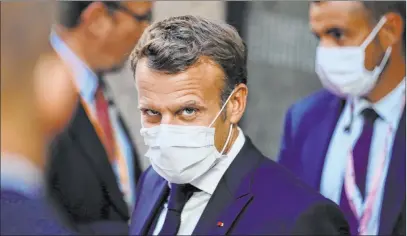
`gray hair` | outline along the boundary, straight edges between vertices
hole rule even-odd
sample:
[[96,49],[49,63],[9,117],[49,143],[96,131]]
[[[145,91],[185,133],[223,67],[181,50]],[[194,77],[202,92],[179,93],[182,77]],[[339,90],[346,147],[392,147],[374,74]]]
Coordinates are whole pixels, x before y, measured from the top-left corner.
[[206,56],[216,63],[221,66],[225,74],[225,84],[221,96],[223,104],[237,84],[247,84],[247,55],[246,46],[236,30],[231,26],[225,23],[216,23],[210,20],[196,16],[187,15],[183,16],[171,17],[162,21],[156,22],[146,29],[132,53],[130,57],[132,70],[135,72],[138,61],[143,58],[147,58],[149,68],[171,74],[179,73],[186,70],[197,62],[202,56]]

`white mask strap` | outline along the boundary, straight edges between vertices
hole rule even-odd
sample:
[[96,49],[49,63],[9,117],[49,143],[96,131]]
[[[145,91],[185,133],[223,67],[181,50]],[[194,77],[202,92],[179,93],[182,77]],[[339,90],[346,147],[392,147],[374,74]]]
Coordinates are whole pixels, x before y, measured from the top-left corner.
[[383,16],[377,24],[372,31],[361,45],[362,48],[365,49],[371,43],[378,33],[383,26],[386,22],[387,20],[385,16]]
[[232,136],[233,127],[233,123],[232,125],[231,123],[228,136],[223,148],[222,147],[222,151],[220,153],[222,156]]
[[217,114],[214,119],[209,126],[209,128],[212,127],[212,126],[215,122],[219,116],[222,112],[223,110],[226,106],[228,102],[234,93],[234,90],[233,90],[225,102],[220,110]]
[[380,70],[383,70],[390,56],[392,51],[392,47],[391,47],[387,48],[387,49],[379,66]]

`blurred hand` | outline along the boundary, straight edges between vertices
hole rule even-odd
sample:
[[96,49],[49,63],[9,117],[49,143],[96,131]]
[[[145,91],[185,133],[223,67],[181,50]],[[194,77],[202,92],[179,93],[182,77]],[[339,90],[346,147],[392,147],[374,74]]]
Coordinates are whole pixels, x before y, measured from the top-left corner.
[[76,107],[78,98],[76,89],[74,85],[72,72],[66,64],[55,53],[45,55],[41,56],[36,67],[34,75],[35,86],[35,90],[38,102],[40,118],[43,122],[43,126],[47,135],[52,137],[63,129],[69,122]]

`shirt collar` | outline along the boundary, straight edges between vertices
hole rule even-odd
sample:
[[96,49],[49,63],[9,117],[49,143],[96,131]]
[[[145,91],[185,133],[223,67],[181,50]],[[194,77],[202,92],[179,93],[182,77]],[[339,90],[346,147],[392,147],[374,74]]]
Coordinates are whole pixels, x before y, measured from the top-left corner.
[[16,154],[5,153],[1,153],[1,188],[8,190],[16,191],[23,194],[28,196],[35,197],[40,196],[44,181],[42,172],[32,163],[26,158],[20,155]]
[[78,89],[81,96],[88,104],[93,102],[96,90],[99,84],[98,77],[72,50],[57,34],[53,29],[50,35],[50,42],[52,46],[60,57],[70,66],[74,74],[74,80],[75,84]]
[[224,174],[238,154],[242,148],[245,142],[245,137],[241,129],[238,126],[238,131],[239,133],[237,138],[228,153],[226,157],[221,158],[219,162],[216,165],[203,175],[191,183],[192,185],[205,192],[212,195],[221,179]]
[[373,104],[365,99],[361,98],[357,98],[353,100],[354,104],[354,111],[353,115],[356,116],[360,115],[362,111],[366,108],[371,107],[375,110],[380,117],[382,119],[386,122],[392,124],[395,128],[394,124],[398,122],[399,116],[403,110],[402,106],[405,105],[405,100],[406,82],[405,77],[395,89],[394,89],[388,94],[380,100]]

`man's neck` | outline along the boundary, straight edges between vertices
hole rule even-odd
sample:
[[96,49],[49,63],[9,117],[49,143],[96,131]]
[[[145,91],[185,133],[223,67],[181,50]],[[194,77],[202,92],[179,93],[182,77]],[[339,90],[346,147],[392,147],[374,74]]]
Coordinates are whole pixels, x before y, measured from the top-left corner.
[[84,63],[93,71],[97,71],[97,69],[92,63],[89,57],[87,57],[87,47],[82,43],[86,39],[82,39],[80,35],[75,32],[71,32],[65,29],[59,27],[55,27],[55,29],[54,29],[56,33],[61,39],[78,58]]
[[400,57],[396,57],[391,60],[386,69],[382,74],[376,86],[368,96],[368,100],[373,103],[375,103],[379,101],[388,94],[392,91],[399,85],[406,75],[406,63],[404,59]]
[[2,114],[1,125],[1,153],[7,155],[7,154],[14,155],[18,155],[23,157],[42,170],[44,168],[44,164],[46,152],[45,144],[46,140],[39,129],[38,125],[32,124],[32,122],[18,122],[18,120],[3,119],[3,115]]

